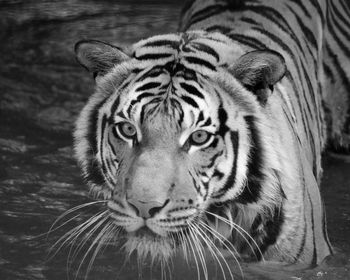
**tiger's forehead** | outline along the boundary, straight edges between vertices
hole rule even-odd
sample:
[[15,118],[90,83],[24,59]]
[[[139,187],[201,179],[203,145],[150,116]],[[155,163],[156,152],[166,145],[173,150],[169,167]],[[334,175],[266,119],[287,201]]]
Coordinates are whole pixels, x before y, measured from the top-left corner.
[[216,67],[224,65],[241,56],[244,52],[240,45],[236,43],[223,34],[212,32],[208,33],[204,31],[189,31],[189,32],[173,34],[159,35],[140,41],[133,45],[133,57],[139,60],[143,63],[154,62],[162,64],[166,61],[172,60],[176,62],[180,62],[188,68],[204,73],[209,70],[214,71]]
[[[200,80],[195,73],[188,73],[187,70],[180,70],[172,75],[166,69],[161,69],[160,73],[155,77],[151,75],[145,75],[145,79],[141,82],[132,84],[129,89],[120,94],[118,109],[112,114],[116,117],[121,116],[138,124],[142,124],[154,126],[161,124],[168,123],[163,127],[171,127],[179,129],[197,126],[198,122],[203,121],[211,117],[215,118],[217,110],[220,105],[220,99],[214,87],[208,83]],[[191,76],[190,81],[187,76]]]
[[181,128],[195,127],[199,121],[206,121],[210,118],[215,119],[221,102],[218,87],[207,78],[216,72],[217,68],[227,63],[228,57],[232,58],[240,52],[239,48],[232,48],[232,42],[224,35],[217,33],[210,33],[196,32],[155,36],[139,42],[133,46],[133,52],[131,62],[133,67],[130,75],[122,87],[117,93],[118,97],[113,102],[110,118],[117,118],[121,116],[140,125],[148,119],[152,118],[156,115],[161,115],[169,122],[168,126],[175,126]]

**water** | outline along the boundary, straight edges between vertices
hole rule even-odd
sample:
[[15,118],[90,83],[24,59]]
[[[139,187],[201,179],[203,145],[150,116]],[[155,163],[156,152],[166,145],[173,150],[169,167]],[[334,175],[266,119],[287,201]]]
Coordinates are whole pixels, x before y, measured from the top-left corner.
[[[73,221],[46,235],[54,221],[65,211],[77,205],[91,201],[72,155],[72,142],[71,133],[74,119],[92,91],[93,79],[74,61],[73,46],[78,39],[92,38],[113,42],[122,46],[153,34],[175,31],[181,3],[174,1],[142,1],[113,1],[30,1],[1,1],[0,18],[0,35],[3,54],[0,58],[0,254],[0,279],[48,279],[52,280],[73,279],[85,251],[81,251],[73,263],[66,262],[74,252],[65,247],[49,260],[49,249],[63,234],[98,211],[98,206],[91,206],[77,212],[80,216]],[[326,206],[330,239],[336,250],[336,254],[320,267],[311,270],[295,271],[283,271],[259,268],[255,270],[244,265],[243,269],[246,279],[350,279],[350,191],[350,162],[348,157],[326,156],[324,162],[324,176],[322,191]],[[87,279],[159,279],[160,271],[156,268],[151,272],[147,264],[141,264],[142,272],[133,258],[127,264],[119,247],[108,246],[97,257]],[[196,279],[197,274],[194,262],[188,268],[179,257],[174,263],[173,279]],[[212,262],[207,262],[211,279],[223,279],[217,266]],[[84,279],[88,261],[80,269],[77,279]]]

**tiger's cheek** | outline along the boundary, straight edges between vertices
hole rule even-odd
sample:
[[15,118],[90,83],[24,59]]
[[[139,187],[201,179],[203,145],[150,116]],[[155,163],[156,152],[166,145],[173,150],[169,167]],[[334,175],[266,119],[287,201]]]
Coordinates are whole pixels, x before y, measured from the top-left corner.
[[199,181],[209,195],[215,190],[218,181],[223,175],[218,170],[218,166],[221,164],[225,164],[227,151],[222,137],[216,136],[212,143],[206,148],[197,152],[193,157],[192,161],[194,166],[197,171]]
[[129,167],[132,163],[133,159],[133,153],[132,149],[128,146],[126,142],[120,139],[110,130],[107,140],[103,146],[108,147],[105,151],[103,155],[103,161],[105,164],[105,168],[102,168],[102,171],[107,180],[111,181],[110,187],[113,191],[114,195],[119,194],[122,198],[124,191],[124,187],[125,183],[123,178],[126,178],[128,173]]

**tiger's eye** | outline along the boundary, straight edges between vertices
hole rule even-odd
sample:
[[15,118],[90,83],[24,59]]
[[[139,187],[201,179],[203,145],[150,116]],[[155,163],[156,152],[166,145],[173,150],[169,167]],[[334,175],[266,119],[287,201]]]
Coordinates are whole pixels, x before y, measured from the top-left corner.
[[137,131],[135,127],[135,126],[128,122],[118,123],[118,130],[121,135],[122,136],[126,138],[134,138],[136,135]]
[[210,139],[211,135],[211,134],[204,130],[200,130],[193,132],[190,139],[191,139],[192,144],[197,145],[202,145],[208,141]]

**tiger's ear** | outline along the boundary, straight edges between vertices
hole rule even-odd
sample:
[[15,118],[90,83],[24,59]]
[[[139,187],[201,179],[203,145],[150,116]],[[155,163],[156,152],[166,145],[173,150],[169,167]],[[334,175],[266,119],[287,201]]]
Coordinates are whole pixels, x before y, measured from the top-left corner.
[[81,40],[75,44],[74,48],[76,56],[78,62],[89,71],[93,73],[95,78],[98,75],[104,75],[113,67],[128,59],[130,57],[117,47],[97,40]]
[[243,55],[230,67],[230,71],[247,89],[255,94],[262,105],[266,103],[268,98],[272,93],[274,85],[285,75],[286,69],[284,57],[277,52],[270,50],[258,50],[256,51],[249,52]]

